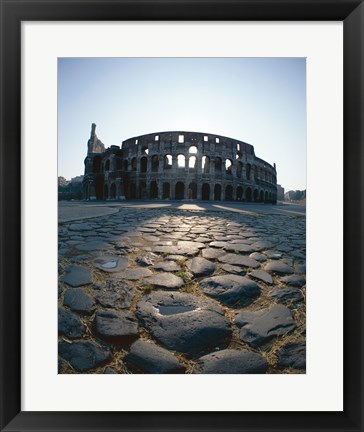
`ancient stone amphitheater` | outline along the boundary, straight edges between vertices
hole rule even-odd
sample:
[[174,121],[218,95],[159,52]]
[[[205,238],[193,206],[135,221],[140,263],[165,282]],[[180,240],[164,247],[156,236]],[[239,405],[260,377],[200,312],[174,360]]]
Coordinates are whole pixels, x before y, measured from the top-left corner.
[[174,131],[153,133],[124,140],[121,147],[114,145],[106,149],[95,133],[96,125],[92,123],[91,136],[88,142],[88,152],[85,161],[85,173],[83,183],[83,197],[87,200],[151,199],[174,200],[181,200],[185,199],[239,201],[269,203],[277,203],[277,178],[276,167],[255,156],[254,147],[244,142],[219,135],[197,132]]

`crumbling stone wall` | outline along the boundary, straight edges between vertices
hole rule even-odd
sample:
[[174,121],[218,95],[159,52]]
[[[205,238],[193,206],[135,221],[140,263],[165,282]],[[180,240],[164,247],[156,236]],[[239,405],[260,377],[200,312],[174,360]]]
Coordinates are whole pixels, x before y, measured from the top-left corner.
[[149,134],[131,138],[123,142],[121,149],[117,146],[112,146],[102,153],[92,152],[88,154],[85,160],[84,199],[174,199],[225,200],[276,203],[277,197],[277,180],[276,167],[255,156],[254,147],[244,142],[223,136],[193,132],[180,132],[174,131]]

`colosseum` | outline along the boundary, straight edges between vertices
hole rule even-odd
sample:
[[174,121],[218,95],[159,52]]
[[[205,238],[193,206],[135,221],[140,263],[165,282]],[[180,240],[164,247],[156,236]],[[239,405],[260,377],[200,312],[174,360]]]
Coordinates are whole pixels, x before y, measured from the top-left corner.
[[276,167],[255,156],[254,147],[250,144],[234,139],[209,133],[179,131],[159,132],[134,137],[123,141],[121,147],[113,145],[106,149],[96,134],[96,125],[92,123],[87,155],[85,159],[85,171],[83,183],[83,199],[89,200],[153,199],[166,200],[175,200],[194,199],[201,200],[258,202],[275,204],[277,199],[277,178]]

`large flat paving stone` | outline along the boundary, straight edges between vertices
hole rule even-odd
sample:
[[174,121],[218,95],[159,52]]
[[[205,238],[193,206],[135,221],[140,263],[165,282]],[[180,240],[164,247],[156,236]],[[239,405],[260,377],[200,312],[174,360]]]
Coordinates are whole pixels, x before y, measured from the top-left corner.
[[200,248],[194,245],[195,246],[189,246],[183,245],[185,246],[153,246],[152,248],[152,252],[162,254],[180,255],[184,255],[193,256],[198,254],[200,250]]
[[218,258],[218,261],[228,264],[232,265],[236,265],[246,267],[250,267],[254,269],[259,267],[260,263],[253,259],[242,255],[232,253],[228,253]]
[[290,286],[299,288],[305,285],[306,281],[305,277],[303,275],[299,275],[293,274],[294,275],[285,276],[280,278],[281,281],[286,284]]
[[172,272],[179,271],[182,269],[181,268],[176,262],[171,260],[168,260],[155,264],[153,267],[154,270],[168,272]]
[[106,341],[118,345],[128,344],[138,338],[138,325],[135,319],[129,312],[121,311],[118,312],[114,311],[97,311],[95,317],[94,326],[95,324],[95,333],[102,339]]
[[216,265],[210,261],[202,257],[194,257],[193,259],[187,262],[187,268],[192,272],[194,276],[198,277],[211,275],[216,269]]
[[225,304],[232,307],[242,307],[251,303],[259,297],[261,291],[259,286],[253,281],[243,276],[228,274],[226,275],[216,276],[204,279],[200,281],[200,285],[204,293],[209,296],[216,299]]
[[185,366],[181,363],[178,360],[171,352],[148,341],[139,340],[133,343],[128,354],[123,359],[124,363],[135,373],[162,374],[180,374],[185,372]]
[[227,347],[231,338],[231,331],[229,322],[225,319],[222,308],[210,301],[202,300],[192,295],[178,292],[168,292],[158,291],[142,297],[137,306],[136,314],[142,326],[148,330],[154,339],[167,348],[184,354],[189,357],[195,358],[217,349],[222,349]]
[[253,270],[250,274],[249,272],[249,277],[253,278],[253,279],[261,281],[268,285],[272,285],[273,284],[273,280],[270,274],[262,270]]
[[67,337],[71,339],[79,338],[84,335],[84,326],[77,315],[64,309],[60,307],[58,309],[58,333]]
[[166,273],[159,273],[144,279],[143,284],[146,285],[152,285],[163,288],[171,289],[175,289],[180,287],[184,285],[184,283],[183,279],[175,275],[168,272],[164,272]]
[[118,272],[128,267],[128,258],[127,256],[123,256],[103,255],[105,256],[98,257],[93,260],[93,265],[97,268],[103,271],[111,273],[114,272]]
[[128,269],[120,273],[119,277],[129,280],[139,280],[153,275],[152,271],[147,268],[139,267],[141,268],[134,268]]
[[94,240],[92,241],[91,241],[79,244],[75,246],[76,248],[77,249],[81,251],[90,251],[107,249],[109,245],[108,243],[103,241],[98,240]]
[[247,244],[243,243],[237,243],[235,244],[229,244],[225,246],[225,250],[229,252],[229,251],[243,253],[251,253],[255,251],[255,249],[251,246]]
[[116,280],[108,280],[104,286],[95,291],[95,296],[98,303],[102,306],[106,308],[122,309],[129,308],[134,297],[135,293],[135,287],[125,282]]
[[289,342],[282,347],[278,352],[278,365],[282,367],[288,367],[296,369],[301,369],[306,370],[306,342]]
[[58,343],[58,352],[59,356],[68,362],[76,371],[83,372],[93,369],[106,363],[111,357],[111,351],[106,347],[102,347],[91,341],[79,342],[70,344],[65,342]]
[[271,261],[271,262],[266,265],[265,264],[264,270],[271,273],[279,275],[286,275],[291,274],[293,273],[293,269],[282,261]]
[[64,297],[64,305],[69,307],[71,310],[82,313],[87,314],[92,314],[95,308],[95,302],[93,298],[88,294],[87,294],[83,288],[72,288],[65,291]]
[[210,259],[214,260],[226,254],[225,253],[223,250],[222,250],[215,248],[211,248],[209,247],[202,250],[202,257],[206,259]]
[[91,271],[87,268],[75,265],[70,265],[65,268],[65,273],[62,279],[63,282],[73,287],[77,287],[85,285],[92,283],[92,275]]
[[206,374],[262,374],[266,373],[268,366],[267,360],[261,355],[246,350],[240,351],[230,349],[226,349],[203,356],[198,361],[197,373]]
[[235,319],[237,326],[241,328],[240,333],[240,339],[253,347],[257,347],[267,342],[274,337],[281,336],[290,332],[296,328],[296,324],[292,317],[291,311],[286,307],[282,305],[276,305],[269,309],[265,309],[253,312],[249,311],[242,311],[237,313]]
[[300,289],[296,288],[282,288],[278,287],[273,290],[269,293],[269,297],[270,297],[279,303],[290,303],[299,302],[303,300],[304,298],[302,293]]

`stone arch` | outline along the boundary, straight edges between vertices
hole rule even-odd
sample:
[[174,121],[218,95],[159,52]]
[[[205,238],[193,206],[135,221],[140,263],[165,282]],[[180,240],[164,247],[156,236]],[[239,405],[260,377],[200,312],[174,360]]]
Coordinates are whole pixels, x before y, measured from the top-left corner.
[[189,185],[188,194],[188,198],[191,199],[197,199],[197,184],[195,182],[191,182]]
[[130,197],[131,199],[135,199],[136,197],[136,186],[135,182],[131,182],[130,185]]
[[96,199],[98,200],[102,200],[103,198],[103,180],[102,176],[98,176],[96,179],[95,184],[95,189]]
[[146,197],[146,184],[144,181],[139,183],[139,195],[140,199],[145,199]]
[[134,157],[131,161],[131,169],[132,171],[136,171],[137,169],[137,159]]
[[240,186],[238,186],[236,192],[236,197],[237,201],[242,201],[243,197],[243,188]]
[[249,180],[250,180],[251,174],[251,165],[248,163],[246,166],[246,179]]
[[104,200],[107,200],[109,197],[108,186],[106,183],[104,186]]
[[233,165],[231,159],[226,159],[225,162],[225,167],[226,175],[232,175],[232,169]]
[[177,167],[180,168],[185,168],[185,156],[182,154],[178,154],[177,157]]
[[253,194],[253,198],[254,202],[257,202],[259,198],[259,194],[258,189],[255,189]]
[[118,158],[116,160],[116,170],[120,171],[122,168],[122,159]]
[[105,163],[105,171],[110,171],[110,161],[108,158]]
[[215,157],[215,172],[221,172],[222,166],[222,159],[219,157]]
[[259,196],[259,201],[263,202],[264,200],[264,194],[263,190],[261,190]]
[[189,170],[192,171],[197,171],[197,157],[195,156],[190,156],[189,159]]
[[123,164],[124,170],[124,171],[128,171],[128,160],[124,160]]
[[202,200],[209,200],[210,194],[210,185],[208,183],[204,183],[202,186]]
[[99,156],[95,156],[93,160],[93,172],[96,173],[100,173],[101,169],[101,157]]
[[219,184],[215,184],[214,191],[214,200],[220,201],[221,199],[221,185]]
[[202,171],[204,174],[208,174],[210,171],[210,158],[207,156],[203,156],[202,159]]
[[189,154],[197,154],[198,150],[196,146],[193,145],[189,147]]
[[184,183],[182,182],[177,182],[175,188],[175,199],[178,200],[184,199]]
[[112,199],[116,199],[116,187],[115,183],[113,183],[111,184],[110,193],[110,198]]
[[150,185],[150,198],[153,199],[154,199],[158,198],[158,185],[156,181],[152,181]]
[[233,187],[231,185],[227,185],[225,189],[225,201],[232,201],[233,199]]
[[141,173],[143,173],[147,172],[147,163],[148,165],[147,157],[143,156],[140,161],[140,169]]
[[148,147],[149,146],[144,145],[141,150],[141,153],[144,155],[148,155],[149,152]]
[[164,183],[163,184],[163,191],[162,198],[165,199],[170,199],[170,183],[166,182]]
[[264,201],[267,202],[268,202],[269,197],[268,199],[268,193],[269,192],[265,191],[265,196]]
[[172,155],[168,154],[164,156],[164,169],[171,169],[172,167]]
[[151,171],[154,172],[158,172],[159,166],[159,157],[158,155],[154,155],[152,156],[151,165]]
[[246,190],[246,200],[247,202],[251,202],[252,200],[252,192],[250,187],[249,186]]
[[243,165],[241,161],[238,161],[237,163],[236,174],[238,178],[241,178],[242,176],[242,171]]

